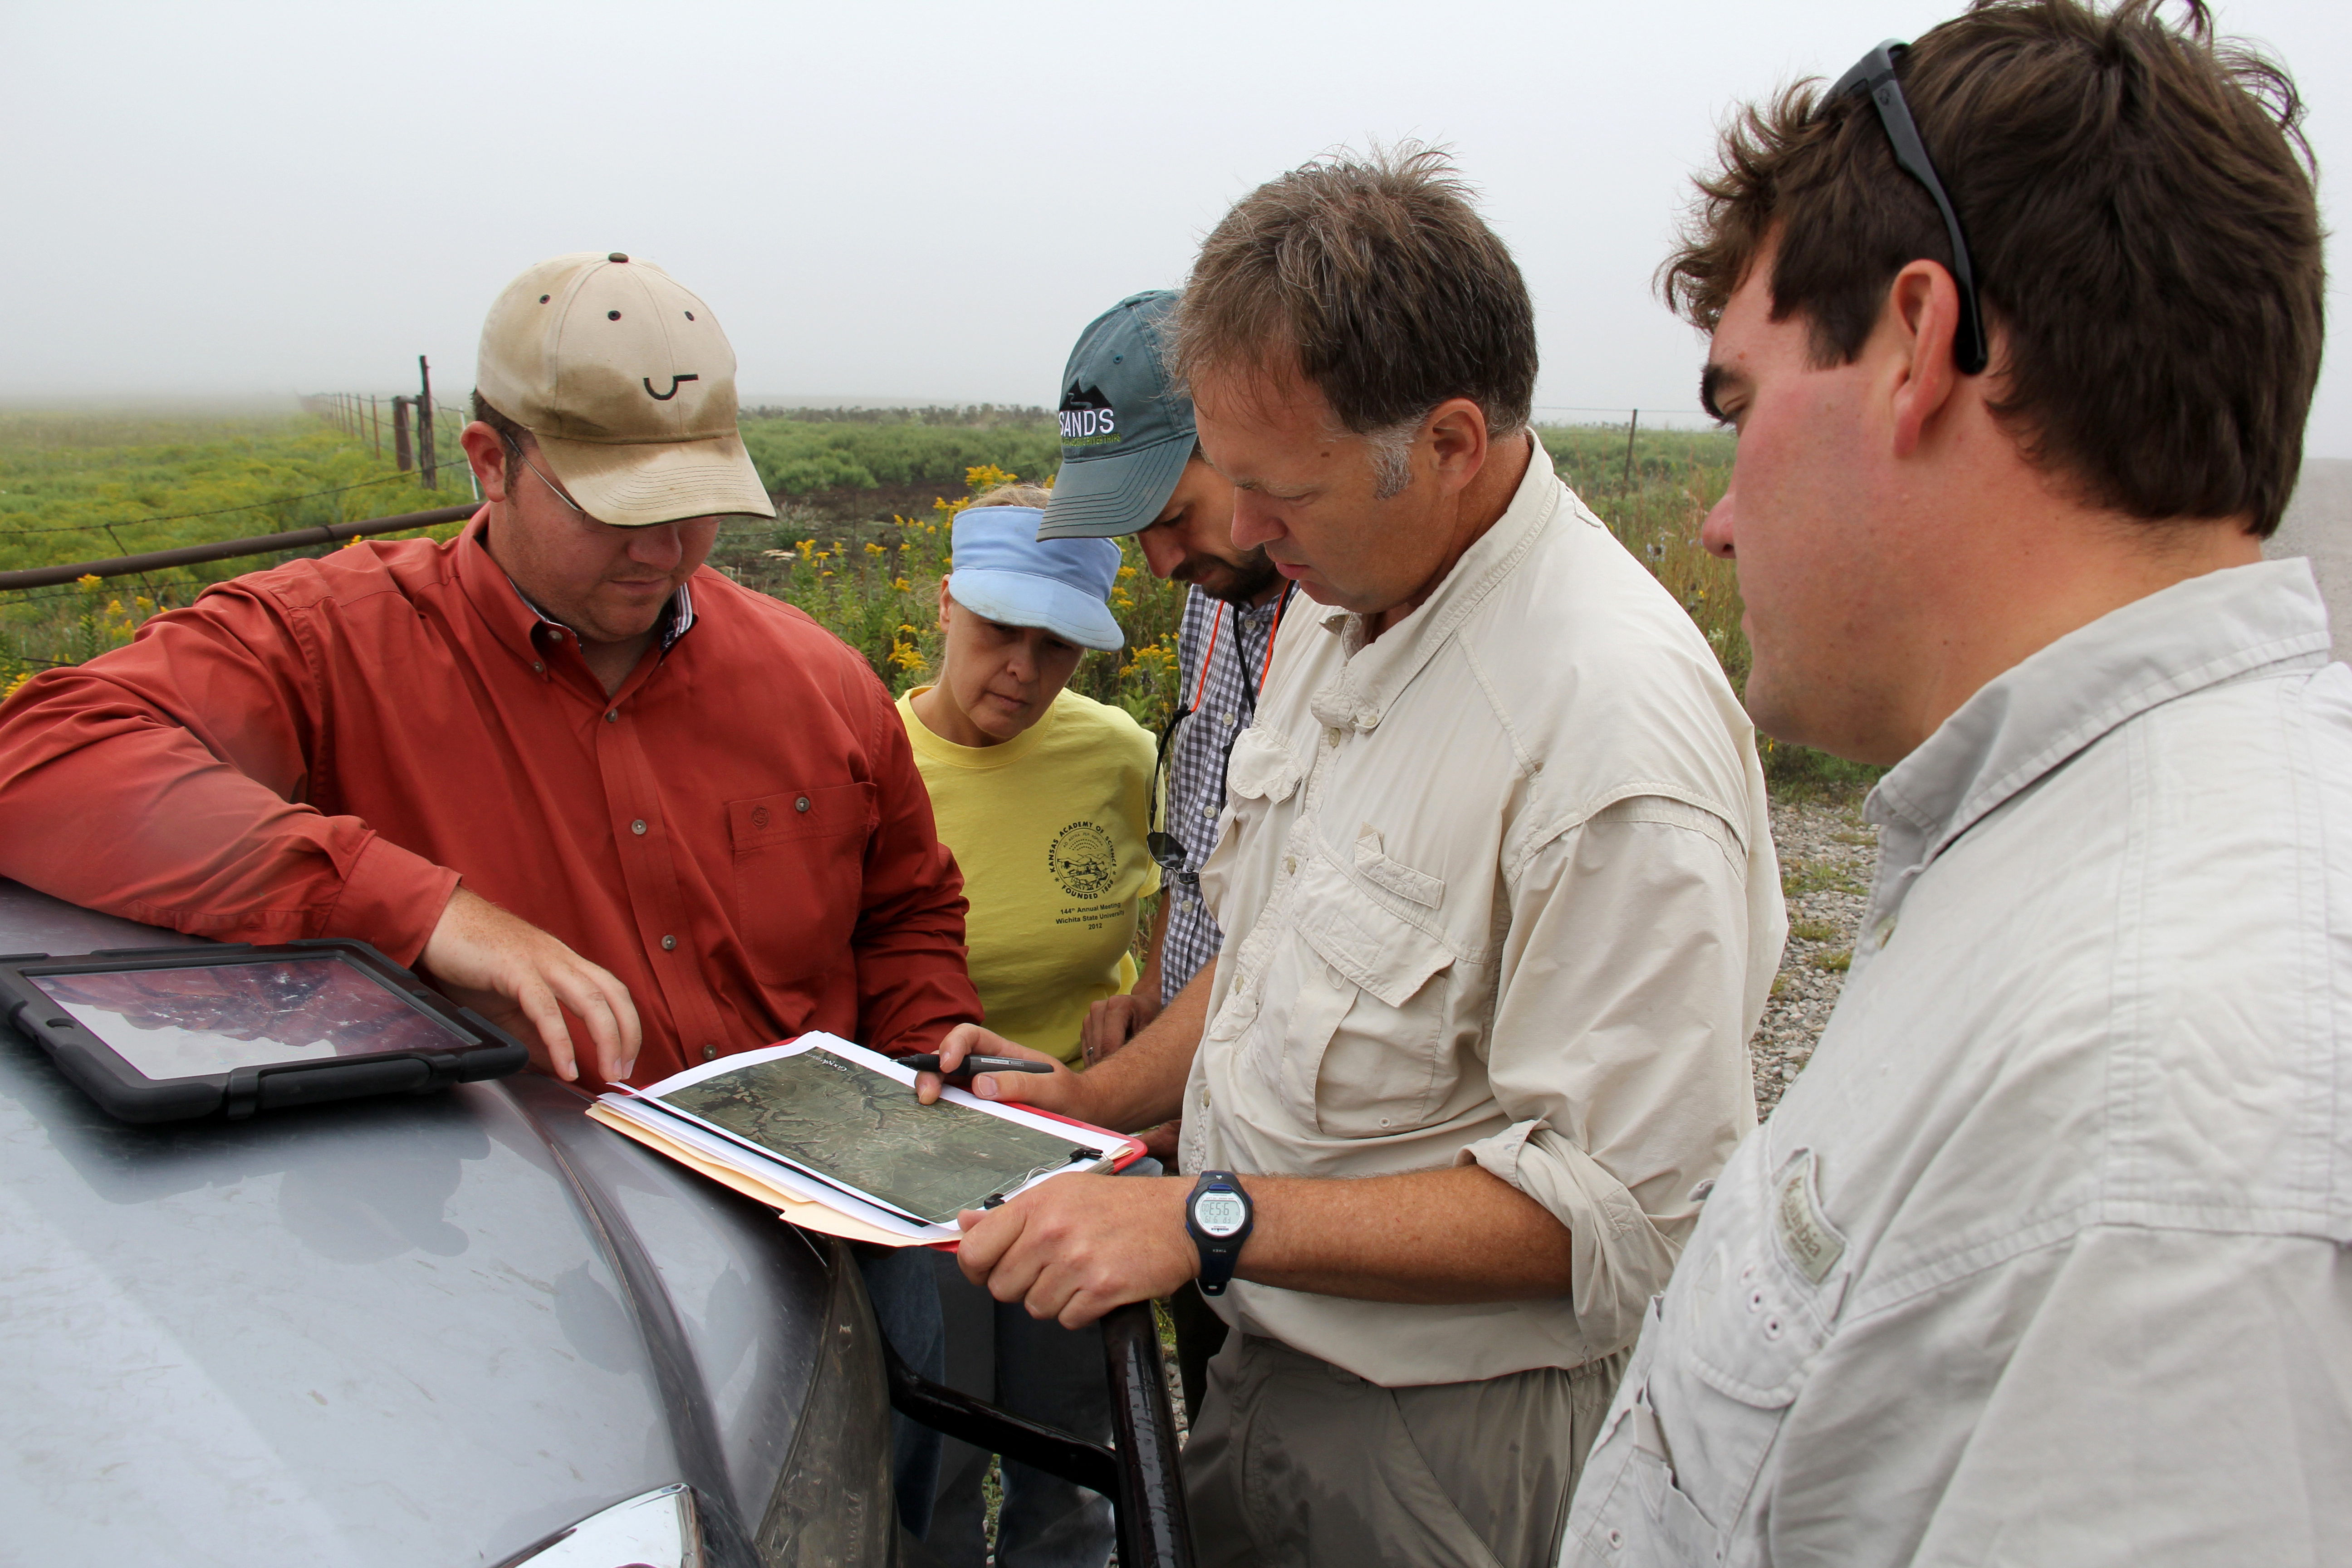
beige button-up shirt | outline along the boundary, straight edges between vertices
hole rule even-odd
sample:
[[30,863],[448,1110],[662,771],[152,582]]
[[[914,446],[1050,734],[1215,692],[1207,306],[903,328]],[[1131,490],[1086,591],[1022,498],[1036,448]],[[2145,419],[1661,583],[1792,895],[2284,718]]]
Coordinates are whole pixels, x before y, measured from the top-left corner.
[[1388,1386],[1448,1383],[1584,1363],[1630,1344],[1697,1214],[1692,1188],[1713,1176],[1756,1120],[1745,1043],[1760,1016],[1787,929],[1751,729],[1708,647],[1682,608],[1557,478],[1539,445],[1509,508],[1412,615],[1367,645],[1362,618],[1336,610],[1286,616],[1255,724],[1237,740],[1228,767],[1228,809],[1202,883],[1226,935],[1185,1100],[1184,1168],[1328,1178],[1478,1163],[1554,1213],[1574,1237],[1574,1288],[1568,1298],[1454,1306],[1381,1304],[1236,1282],[1218,1305],[1228,1320]]
[[2163,589],[2067,634],[1983,686],[1877,785],[1866,810],[1882,830],[1880,868],[1851,974],[1809,1068],[1728,1165],[1637,1349],[1579,1487],[1559,1560],[1564,1568],[2034,1565],[2038,1568],[2291,1568],[2352,1563],[2352,671],[2331,662],[2328,618],[2305,560],[2219,570]]

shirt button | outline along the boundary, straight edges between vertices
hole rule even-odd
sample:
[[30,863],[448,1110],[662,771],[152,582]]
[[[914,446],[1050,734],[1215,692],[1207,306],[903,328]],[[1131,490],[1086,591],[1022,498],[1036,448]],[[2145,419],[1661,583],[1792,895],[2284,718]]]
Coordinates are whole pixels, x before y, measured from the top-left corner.
[[1612,1528],[1607,1533],[1607,1541],[1612,1550],[1617,1550],[1622,1549],[1623,1539],[1622,1531]]
[[673,935],[665,934],[661,939],[660,945],[666,951],[674,951],[677,946],[677,938]]
[[534,661],[531,667],[534,673],[543,673],[544,669],[544,666],[543,662]]
[[1286,872],[1289,874],[1295,874],[1297,869],[1296,857],[1286,857],[1285,861]]
[[1213,820],[1217,815],[1217,809],[1213,807],[1203,807],[1202,815],[1204,819]]
[[631,823],[631,829],[634,834],[641,836],[647,832],[647,823],[641,818]]
[[811,800],[805,795],[795,798],[795,810],[803,814],[811,809]]
[[607,722],[617,722],[617,710],[606,711],[604,718]]
[[1336,727],[1327,728],[1326,735],[1328,745],[1334,747],[1339,746],[1344,731]]
[[715,1045],[706,1044],[701,1048],[701,1058],[707,1061],[714,1058],[718,1053]]

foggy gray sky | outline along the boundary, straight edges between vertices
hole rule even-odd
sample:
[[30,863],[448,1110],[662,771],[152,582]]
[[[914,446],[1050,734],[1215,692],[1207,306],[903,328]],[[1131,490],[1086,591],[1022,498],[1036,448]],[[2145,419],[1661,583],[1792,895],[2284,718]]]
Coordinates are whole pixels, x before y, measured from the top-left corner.
[[[712,304],[738,350],[744,396],[1051,404],[1063,358],[1085,321],[1130,290],[1180,283],[1198,239],[1239,193],[1328,147],[1412,136],[1449,143],[1528,275],[1541,314],[1541,405],[1563,419],[1693,408],[1700,345],[1649,289],[1688,185],[1727,106],[1803,73],[1833,77],[1882,37],[1911,37],[1958,8],[1958,0],[1669,0],[1663,4],[1543,4],[845,5],[662,3],[131,5],[0,0],[0,189],[10,239],[0,256],[0,398],[17,405],[87,398],[404,390],[424,351],[450,398],[468,388],[480,316],[502,284],[533,260],[565,251],[619,249],[660,262]],[[2272,45],[2300,80],[2324,175],[2352,169],[2352,7],[2340,0],[2223,0],[2222,28]],[[2341,348],[2343,287],[2309,449],[2352,458],[2352,374]]]

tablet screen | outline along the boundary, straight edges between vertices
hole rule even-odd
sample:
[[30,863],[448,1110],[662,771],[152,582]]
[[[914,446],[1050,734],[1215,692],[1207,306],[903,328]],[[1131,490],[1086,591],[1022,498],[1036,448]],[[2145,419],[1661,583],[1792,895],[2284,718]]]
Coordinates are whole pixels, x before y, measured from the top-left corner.
[[26,977],[138,1071],[154,1080],[226,1072],[241,1067],[463,1047],[471,1044],[362,971],[331,955],[309,958]]

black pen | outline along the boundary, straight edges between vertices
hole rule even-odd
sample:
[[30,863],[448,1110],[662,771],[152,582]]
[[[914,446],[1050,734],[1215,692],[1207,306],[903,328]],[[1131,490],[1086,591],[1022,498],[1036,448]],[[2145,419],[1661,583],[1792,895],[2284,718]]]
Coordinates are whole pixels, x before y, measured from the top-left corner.
[[[1022,1059],[974,1055],[965,1057],[952,1077],[973,1072],[1020,1072],[1050,1074],[1054,1069],[1052,1063]],[[919,1072],[940,1072],[940,1058],[936,1054],[916,1054],[897,1058],[898,1064]]]

